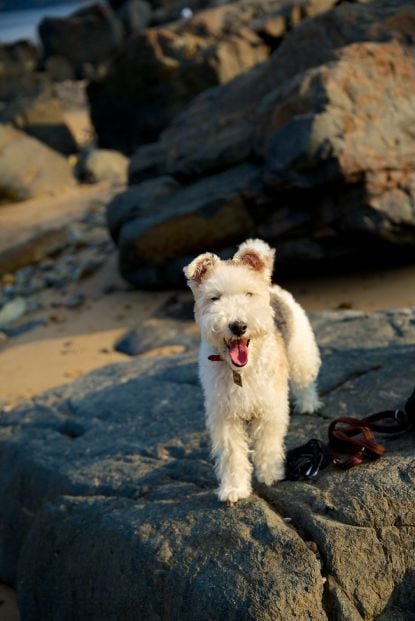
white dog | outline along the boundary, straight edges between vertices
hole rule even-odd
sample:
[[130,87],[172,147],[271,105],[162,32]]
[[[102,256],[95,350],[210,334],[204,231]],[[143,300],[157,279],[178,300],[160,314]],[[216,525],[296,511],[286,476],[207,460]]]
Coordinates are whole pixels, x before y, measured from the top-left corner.
[[205,397],[207,426],[210,433],[217,474],[220,484],[218,492],[219,499],[231,505],[251,494],[251,481],[252,467],[249,457],[251,451],[258,481],[269,485],[284,478],[284,442],[289,418],[288,383],[290,379],[296,409],[300,412],[314,412],[320,405],[316,388],[316,380],[320,365],[320,357],[311,326],[305,313],[288,292],[270,283],[275,251],[260,239],[245,241],[232,259],[224,261],[214,254],[208,253],[199,256],[183,269],[195,298],[195,318],[200,327],[202,339],[199,358],[199,373]]

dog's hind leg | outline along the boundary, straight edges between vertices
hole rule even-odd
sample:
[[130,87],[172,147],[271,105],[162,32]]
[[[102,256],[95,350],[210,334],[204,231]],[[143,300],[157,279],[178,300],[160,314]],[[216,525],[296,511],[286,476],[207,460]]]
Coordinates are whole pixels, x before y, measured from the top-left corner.
[[271,289],[271,298],[277,325],[283,337],[285,343],[289,368],[290,383],[296,412],[303,413],[317,411],[321,406],[317,390],[317,378],[321,363],[319,351],[311,325],[303,308],[296,302],[291,294],[278,286],[274,285]]

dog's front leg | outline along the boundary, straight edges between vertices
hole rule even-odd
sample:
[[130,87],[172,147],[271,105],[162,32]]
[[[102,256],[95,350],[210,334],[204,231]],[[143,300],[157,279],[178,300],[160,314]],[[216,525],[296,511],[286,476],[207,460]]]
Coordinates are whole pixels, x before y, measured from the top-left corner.
[[268,485],[285,478],[285,453],[284,440],[288,424],[288,407],[276,415],[275,411],[253,421],[253,430],[254,447],[253,460],[255,465],[255,469],[257,480]]
[[251,486],[252,466],[249,460],[248,439],[243,421],[237,418],[227,419],[223,412],[214,411],[209,413],[207,421],[212,443],[212,454],[214,458],[216,472],[219,482],[218,496],[221,501],[226,501],[231,505],[241,499],[248,497],[251,493]]

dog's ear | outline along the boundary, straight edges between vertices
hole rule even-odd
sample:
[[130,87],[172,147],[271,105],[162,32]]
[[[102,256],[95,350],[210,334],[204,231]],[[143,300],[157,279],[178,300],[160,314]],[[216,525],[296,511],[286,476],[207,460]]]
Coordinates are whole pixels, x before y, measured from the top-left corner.
[[275,254],[275,250],[263,241],[259,239],[249,239],[240,245],[235,255],[234,255],[233,260],[247,265],[255,271],[262,274],[266,280],[271,281]]
[[189,265],[185,266],[183,270],[187,279],[189,287],[194,291],[203,281],[207,276],[209,272],[220,259],[218,256],[212,253],[205,253],[195,258]]

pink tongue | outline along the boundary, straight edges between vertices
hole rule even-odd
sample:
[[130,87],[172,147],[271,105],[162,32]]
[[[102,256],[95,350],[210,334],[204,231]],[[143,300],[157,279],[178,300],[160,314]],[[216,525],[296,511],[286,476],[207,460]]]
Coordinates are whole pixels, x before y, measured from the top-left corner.
[[229,353],[232,361],[236,366],[244,366],[248,361],[248,348],[245,342],[241,340],[237,340],[232,342],[229,349]]

